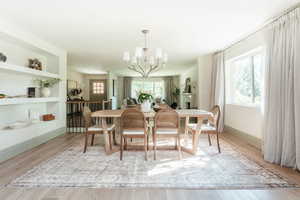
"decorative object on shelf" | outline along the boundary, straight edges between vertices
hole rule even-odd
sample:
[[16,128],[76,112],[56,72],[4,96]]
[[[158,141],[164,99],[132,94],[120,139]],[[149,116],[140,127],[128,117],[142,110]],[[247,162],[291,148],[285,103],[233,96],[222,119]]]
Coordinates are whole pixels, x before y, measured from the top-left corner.
[[46,114],[42,116],[43,121],[50,121],[55,120],[55,116],[52,114]]
[[27,88],[27,96],[28,98],[32,98],[36,97],[36,88],[34,87],[31,87]]
[[0,99],[6,98],[6,95],[4,94],[0,94]]
[[40,70],[41,72],[42,68],[42,63],[36,58],[35,59],[31,59],[27,60],[29,61],[29,66],[28,64],[29,68],[30,68],[38,70]]
[[7,58],[5,54],[4,56],[4,54],[0,52],[0,61],[2,62],[6,62]]
[[138,100],[141,104],[141,110],[144,112],[150,112],[151,110],[151,102],[149,101],[153,100],[153,96],[150,94],[141,92],[138,97]]
[[52,78],[54,79],[49,79],[45,80],[37,79],[34,81],[38,82],[39,86],[40,86],[41,90],[42,97],[50,97],[51,93],[50,87],[51,88],[52,87],[60,81],[60,79],[56,78]]
[[124,52],[123,59],[127,64],[129,69],[138,73],[143,77],[147,77],[152,73],[159,70],[160,69],[165,66],[168,60],[168,56],[165,52],[164,56],[163,53],[161,49],[160,48],[156,49],[156,53],[155,58],[152,54],[152,56],[149,55],[149,51],[147,37],[150,31],[148,30],[142,30],[143,35],[144,33],[145,41],[145,45],[143,48],[139,47],[136,48],[135,55],[131,57],[129,52]]
[[74,88],[76,89],[71,89],[69,93],[70,96],[77,96],[82,93],[82,89],[78,88]]

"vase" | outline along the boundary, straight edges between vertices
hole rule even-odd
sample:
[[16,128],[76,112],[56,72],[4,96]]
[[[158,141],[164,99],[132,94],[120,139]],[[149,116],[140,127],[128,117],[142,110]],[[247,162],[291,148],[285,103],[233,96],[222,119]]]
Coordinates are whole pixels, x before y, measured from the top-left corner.
[[43,97],[50,97],[51,93],[51,92],[50,88],[45,87],[41,89],[42,98]]
[[141,105],[141,108],[142,112],[150,112],[151,110],[151,104],[149,100],[144,101]]

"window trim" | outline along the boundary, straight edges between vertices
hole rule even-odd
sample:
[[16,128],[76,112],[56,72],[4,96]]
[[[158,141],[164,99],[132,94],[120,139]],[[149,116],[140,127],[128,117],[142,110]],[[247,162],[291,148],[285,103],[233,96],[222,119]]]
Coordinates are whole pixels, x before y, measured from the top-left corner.
[[[265,46],[261,46],[259,47],[251,50],[245,53],[227,60],[225,62],[225,68],[230,67],[232,67],[232,63],[250,57],[251,67],[251,77],[252,93],[251,97],[252,103],[242,103],[234,102],[231,92],[227,93],[228,95],[229,93],[229,97],[226,97],[226,105],[231,105],[244,107],[251,108],[255,108],[260,109],[263,102],[263,90],[262,93],[262,99],[260,103],[255,103],[255,80],[254,61],[254,57],[257,55],[261,55],[265,58],[266,58],[266,48]],[[229,92],[232,88],[232,80],[227,80],[225,85],[229,84]],[[266,59],[264,59],[262,61],[263,70],[263,74],[265,73]],[[262,81],[262,90],[264,87],[264,78]],[[230,79],[232,75],[231,74],[232,71],[229,70],[230,76],[229,74],[229,79]],[[228,88],[228,85],[224,87]]]

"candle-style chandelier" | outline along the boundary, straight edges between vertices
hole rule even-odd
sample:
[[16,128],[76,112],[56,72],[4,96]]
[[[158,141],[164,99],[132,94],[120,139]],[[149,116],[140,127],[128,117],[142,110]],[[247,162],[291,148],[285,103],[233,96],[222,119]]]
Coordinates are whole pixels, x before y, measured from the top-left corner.
[[142,77],[147,77],[152,73],[159,70],[160,69],[165,66],[168,60],[168,56],[165,52],[164,55],[161,48],[157,48],[155,56],[151,55],[150,54],[148,46],[148,39],[147,37],[150,31],[148,30],[141,30],[144,35],[145,41],[145,45],[143,48],[139,47],[136,48],[134,56],[130,57],[130,53],[128,51],[124,52],[123,59],[127,64],[129,69],[138,73],[142,75]]

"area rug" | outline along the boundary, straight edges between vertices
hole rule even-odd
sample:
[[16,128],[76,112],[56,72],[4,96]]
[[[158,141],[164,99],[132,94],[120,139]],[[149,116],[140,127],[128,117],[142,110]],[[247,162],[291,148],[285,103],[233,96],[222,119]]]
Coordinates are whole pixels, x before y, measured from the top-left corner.
[[6,186],[37,187],[78,187],[101,188],[164,188],[197,189],[249,189],[270,188],[297,187],[293,184],[290,184],[287,180],[255,163],[234,149],[234,147],[224,141],[221,142],[222,153],[218,153],[216,146],[209,146],[206,138],[200,138],[200,143],[198,153],[194,156],[183,152],[183,158],[179,160],[177,151],[171,150],[162,150],[157,152],[157,161],[153,160],[153,151],[148,152],[149,160],[144,161],[144,151],[125,151],[123,161],[120,161],[118,152],[107,156],[101,146],[88,147],[86,154],[82,153],[83,148],[81,143],[76,144],[65,151],[42,163],[30,170],[28,172],[14,180]]

